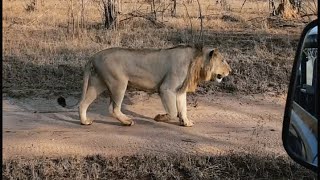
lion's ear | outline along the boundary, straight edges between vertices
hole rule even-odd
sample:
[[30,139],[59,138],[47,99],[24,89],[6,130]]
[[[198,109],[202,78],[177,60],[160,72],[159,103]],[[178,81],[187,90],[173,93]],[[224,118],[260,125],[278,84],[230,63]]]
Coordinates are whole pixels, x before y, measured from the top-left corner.
[[212,57],[215,50],[216,49],[211,50],[209,53],[209,57],[211,58]]
[[211,58],[213,55],[218,53],[218,49],[216,48],[212,49],[209,53],[209,57]]

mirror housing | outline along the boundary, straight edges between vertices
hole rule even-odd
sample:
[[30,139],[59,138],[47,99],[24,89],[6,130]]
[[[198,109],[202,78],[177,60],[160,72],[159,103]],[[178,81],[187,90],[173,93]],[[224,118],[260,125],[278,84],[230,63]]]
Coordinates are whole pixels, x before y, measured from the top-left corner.
[[318,42],[317,38],[318,34],[318,27],[317,20],[314,20],[305,27],[300,38],[293,65],[292,70],[285,109],[283,124],[282,136],[283,146],[290,157],[299,164],[315,172],[318,170],[318,122],[320,115],[320,74],[318,56]]

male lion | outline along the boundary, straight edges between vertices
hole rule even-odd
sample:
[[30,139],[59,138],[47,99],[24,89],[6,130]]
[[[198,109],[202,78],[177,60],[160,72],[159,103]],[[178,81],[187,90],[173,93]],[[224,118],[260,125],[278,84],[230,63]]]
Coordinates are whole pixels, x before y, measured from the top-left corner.
[[[86,117],[86,112],[88,107],[103,91],[108,90],[110,95],[110,99],[109,112],[124,125],[134,125],[133,120],[121,112],[121,105],[128,85],[145,90],[154,90],[159,92],[166,114],[158,114],[154,119],[157,121],[167,121],[179,118],[180,125],[187,126],[192,126],[194,123],[187,118],[187,112],[186,93],[195,91],[199,82],[214,79],[218,82],[221,82],[222,78],[229,75],[231,69],[217,49],[204,48],[202,47],[184,46],[180,45],[172,48],[164,49],[142,49],[138,50],[121,48],[112,48],[101,51],[91,57],[89,61],[85,66],[83,82],[83,90],[81,100],[75,105],[71,106],[67,106],[68,109],[79,105],[79,114],[82,125],[90,125],[93,121]],[[66,104],[64,97],[59,97],[57,102],[65,108]]]

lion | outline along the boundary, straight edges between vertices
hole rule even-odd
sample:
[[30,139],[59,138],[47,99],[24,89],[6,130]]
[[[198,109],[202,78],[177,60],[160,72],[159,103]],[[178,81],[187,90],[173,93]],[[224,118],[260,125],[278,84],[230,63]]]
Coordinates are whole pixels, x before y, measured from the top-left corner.
[[217,48],[210,48],[198,46],[179,45],[175,47],[164,49],[145,49],[111,48],[101,51],[92,56],[85,66],[83,81],[82,94],[81,98],[77,104],[71,106],[66,104],[65,98],[61,97],[57,99],[59,104],[64,107],[69,108],[79,107],[79,111],[80,121],[82,125],[90,125],[94,121],[88,118],[86,113],[89,106],[101,93],[107,90],[110,95],[109,113],[123,124],[130,126],[134,124],[134,120],[121,112],[121,105],[128,85],[129,86],[147,91],[151,90],[159,93],[164,108],[167,113],[155,115],[154,121],[163,121],[179,120],[180,125],[188,127],[194,125],[194,122],[187,118],[187,107],[186,96],[187,92],[195,92],[197,86],[200,82],[214,80],[220,83],[224,77],[228,76],[231,71],[230,67]]

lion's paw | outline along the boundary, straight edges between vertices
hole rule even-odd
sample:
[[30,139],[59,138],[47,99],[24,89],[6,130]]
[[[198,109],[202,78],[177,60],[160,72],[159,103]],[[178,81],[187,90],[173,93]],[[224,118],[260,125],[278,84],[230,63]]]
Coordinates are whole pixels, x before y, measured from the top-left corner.
[[132,119],[128,119],[124,121],[122,121],[122,125],[127,126],[133,126],[134,125],[134,121]]
[[170,118],[168,114],[157,114],[159,115],[155,116],[154,120],[160,122],[166,122],[170,120]]
[[180,118],[179,121],[180,125],[183,126],[188,127],[192,127],[194,124],[194,122],[190,120],[186,119],[188,120],[184,120]]
[[84,121],[81,121],[81,125],[91,125],[93,122],[94,121],[88,118]]

